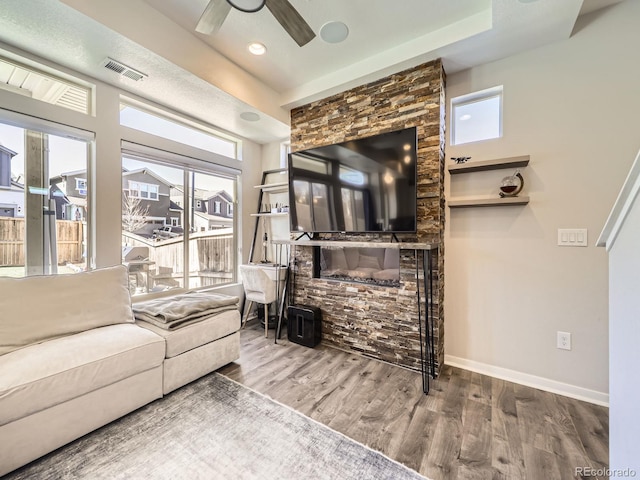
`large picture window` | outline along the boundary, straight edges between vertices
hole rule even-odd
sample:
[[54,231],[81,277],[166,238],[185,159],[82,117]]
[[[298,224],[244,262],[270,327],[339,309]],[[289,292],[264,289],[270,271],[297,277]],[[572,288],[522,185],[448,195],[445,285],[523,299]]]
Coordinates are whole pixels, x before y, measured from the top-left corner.
[[130,287],[133,295],[137,295],[179,288],[196,288],[227,284],[235,281],[236,261],[236,235],[233,216],[221,217],[213,208],[208,212],[208,205],[215,206],[213,199],[222,195],[234,203],[236,196],[237,176],[217,171],[215,165],[209,169],[193,168],[180,162],[172,163],[164,159],[153,159],[126,154],[122,158],[123,174],[122,235],[123,261],[130,271]]
[[44,132],[0,123],[0,276],[22,277],[28,275],[35,275],[79,272],[87,269],[87,251],[89,244],[87,222],[89,211],[89,186],[87,182],[87,142],[54,135]]

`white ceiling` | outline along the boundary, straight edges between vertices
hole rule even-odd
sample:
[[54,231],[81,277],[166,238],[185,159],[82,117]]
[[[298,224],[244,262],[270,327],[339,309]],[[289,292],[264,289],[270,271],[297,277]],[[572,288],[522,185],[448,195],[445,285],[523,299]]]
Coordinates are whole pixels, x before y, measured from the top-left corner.
[[[318,36],[301,48],[286,33],[267,9],[251,14],[232,10],[219,31],[210,37],[194,31],[207,0],[0,0],[0,41],[128,91],[262,144],[288,137],[289,109],[436,58],[442,58],[445,70],[449,74],[535,47],[569,38],[579,15],[589,13],[622,0],[538,0],[530,3],[514,0],[290,0]],[[119,77],[100,66],[107,55],[150,76],[139,84]],[[319,37],[320,28],[329,21],[342,21],[349,27],[349,38],[340,44],[328,44]],[[267,55],[255,57],[247,52],[246,44],[258,40],[267,46]],[[261,118],[257,123],[240,119],[240,112],[257,112]]]

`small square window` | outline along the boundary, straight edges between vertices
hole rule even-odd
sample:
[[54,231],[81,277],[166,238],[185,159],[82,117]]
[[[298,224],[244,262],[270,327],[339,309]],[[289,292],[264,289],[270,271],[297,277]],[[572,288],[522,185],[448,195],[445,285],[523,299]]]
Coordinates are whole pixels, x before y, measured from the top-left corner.
[[86,195],[87,193],[87,183],[86,179],[76,178],[76,189],[80,195]]
[[503,88],[501,86],[454,98],[451,102],[451,144],[456,145],[502,137],[502,104]]

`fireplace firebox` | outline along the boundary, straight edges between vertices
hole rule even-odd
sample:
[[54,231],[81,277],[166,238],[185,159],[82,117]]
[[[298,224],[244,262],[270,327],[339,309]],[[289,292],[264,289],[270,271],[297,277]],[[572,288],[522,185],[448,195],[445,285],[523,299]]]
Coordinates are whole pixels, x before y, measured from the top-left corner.
[[315,259],[316,264],[314,270],[316,278],[370,284],[389,287],[400,287],[400,255],[398,249],[369,247],[319,247]]

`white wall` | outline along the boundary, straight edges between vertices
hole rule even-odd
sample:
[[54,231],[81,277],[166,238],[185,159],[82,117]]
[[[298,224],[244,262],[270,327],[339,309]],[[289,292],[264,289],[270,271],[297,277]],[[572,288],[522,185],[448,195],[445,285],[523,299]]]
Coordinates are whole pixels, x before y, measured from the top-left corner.
[[[501,139],[447,147],[446,157],[471,156],[473,161],[530,154],[532,162],[522,171],[531,200],[528,206],[447,210],[445,238],[445,362],[606,404],[608,397],[608,305],[607,260],[604,250],[595,247],[595,241],[640,144],[637,132],[637,113],[640,109],[637,81],[640,76],[640,57],[630,53],[640,42],[640,3],[633,0],[582,18],[571,39],[448,76],[446,99],[499,85],[504,85],[504,127]],[[445,197],[492,192],[495,196],[501,178],[514,172],[510,169],[446,177]],[[588,228],[589,247],[557,247],[557,228]],[[556,349],[556,331],[571,332],[574,349],[567,351]]]
[[281,168],[281,151],[282,143],[288,139],[282,139],[282,141],[268,143],[263,145],[263,159],[262,166],[263,170],[272,170]]

